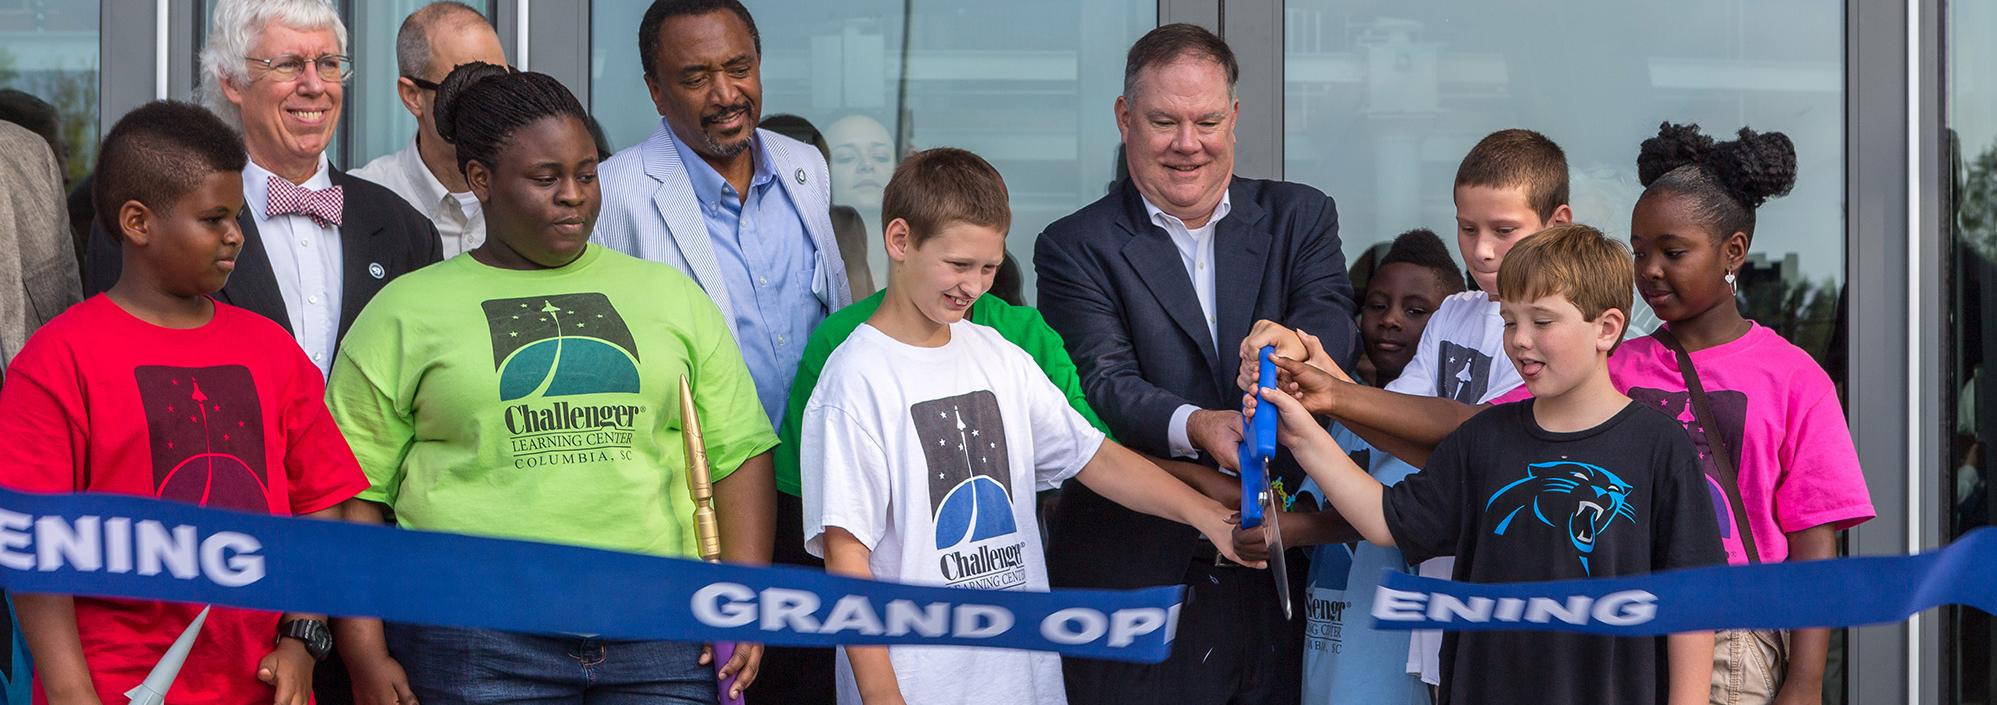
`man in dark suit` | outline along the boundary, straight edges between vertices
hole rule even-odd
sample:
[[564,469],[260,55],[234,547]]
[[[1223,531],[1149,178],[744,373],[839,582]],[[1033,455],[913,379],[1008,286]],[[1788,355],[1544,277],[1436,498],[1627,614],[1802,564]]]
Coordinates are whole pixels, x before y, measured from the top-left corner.
[[[1305,185],[1232,176],[1238,66],[1222,39],[1195,25],[1175,24],[1153,30],[1131,47],[1123,92],[1115,107],[1130,175],[1102,199],[1049,226],[1035,246],[1041,312],[1064,339],[1081,373],[1087,399],[1125,444],[1158,457],[1196,458],[1206,466],[1233,467],[1241,432],[1238,345],[1258,319],[1269,319],[1318,335],[1333,354],[1348,358],[1354,348],[1353,301],[1338,238],[1336,210],[1331,198]],[[1216,561],[1215,551],[1188,528],[1125,510],[1079,486],[1069,485],[1057,509],[1050,540],[1049,577],[1059,587],[1129,588],[1180,583],[1189,587],[1170,658],[1155,666],[1067,658],[1064,668],[1071,703],[1296,703],[1300,697],[1302,618],[1285,622],[1270,574]],[[1276,468],[1291,489],[1303,479],[1294,462],[1282,457]],[[1302,560],[1291,560],[1291,583],[1300,589]]]
[[[237,217],[246,241],[235,272],[215,298],[271,318],[290,331],[324,375],[331,367],[338,341],[371,297],[393,278],[441,259],[441,241],[433,225],[391,191],[333,168],[324,153],[337,125],[351,63],[345,56],[345,32],[332,5],[305,4],[280,17],[254,2],[224,1],[214,9],[215,27],[202,54],[202,94],[212,111],[242,128],[249,163],[243,172],[245,208]],[[120,247],[109,235],[92,230],[84,286],[90,295],[110,287],[118,279]]]

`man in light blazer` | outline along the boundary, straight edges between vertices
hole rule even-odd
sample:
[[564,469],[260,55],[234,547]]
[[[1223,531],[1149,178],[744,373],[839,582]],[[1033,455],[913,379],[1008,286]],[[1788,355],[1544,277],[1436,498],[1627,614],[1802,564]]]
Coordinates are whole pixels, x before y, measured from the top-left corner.
[[640,51],[647,87],[663,120],[647,141],[618,152],[599,169],[604,204],[593,236],[603,244],[634,256],[674,265],[694,279],[712,298],[729,321],[755,380],[759,398],[773,423],[780,421],[805,341],[825,315],[852,302],[829,214],[829,170],[814,147],[757,127],[761,110],[760,42],[752,17],[736,0],[659,0],[648,10],[640,27]]
[[[671,264],[695,280],[717,304],[730,325],[753,378],[760,401],[773,426],[780,422],[809,335],[830,313],[851,303],[849,284],[830,217],[829,170],[815,147],[758,127],[762,105],[760,41],[753,18],[737,0],[658,0],[648,9],[639,27],[639,51],[648,90],[663,120],[647,141],[614,154],[599,170],[603,203],[593,236],[599,243],[638,257]],[[834,692],[831,649],[769,649],[760,670],[773,676],[759,680],[747,696],[749,703],[830,703]],[[802,507],[799,499],[778,493],[774,546],[777,561],[810,565],[802,544]]]

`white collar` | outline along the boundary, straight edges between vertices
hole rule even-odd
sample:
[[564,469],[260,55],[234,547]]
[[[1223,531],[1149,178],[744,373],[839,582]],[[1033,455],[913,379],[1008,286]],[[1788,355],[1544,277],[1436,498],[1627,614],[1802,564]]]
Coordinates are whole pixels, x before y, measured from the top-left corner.
[[1161,227],[1165,227],[1169,224],[1176,224],[1189,230],[1211,228],[1231,212],[1231,190],[1223,190],[1223,196],[1202,228],[1191,228],[1186,226],[1183,220],[1163,211],[1155,205],[1140,193],[1140,198],[1150,220]]

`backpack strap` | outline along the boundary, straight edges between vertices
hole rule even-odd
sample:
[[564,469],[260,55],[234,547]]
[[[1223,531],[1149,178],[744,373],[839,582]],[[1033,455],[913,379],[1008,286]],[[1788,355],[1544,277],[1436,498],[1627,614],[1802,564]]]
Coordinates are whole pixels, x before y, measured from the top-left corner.
[[1660,327],[1651,335],[1675,354],[1678,366],[1688,391],[1696,419],[1705,430],[1704,435],[1733,517],[1737,535],[1741,537],[1743,548],[1750,563],[1759,564],[1761,560],[1740,492],[1738,470],[1729,440],[1725,436],[1712,411],[1711,406],[1690,355],[1667,329]]

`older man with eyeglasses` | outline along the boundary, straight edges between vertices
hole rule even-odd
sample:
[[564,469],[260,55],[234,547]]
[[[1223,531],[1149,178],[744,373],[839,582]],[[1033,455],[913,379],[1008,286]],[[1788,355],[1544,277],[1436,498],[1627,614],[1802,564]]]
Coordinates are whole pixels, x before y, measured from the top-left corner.
[[[430,222],[387,188],[334,169],[325,152],[333,138],[352,65],[346,53],[347,33],[334,6],[326,0],[220,0],[213,9],[211,29],[200,59],[201,96],[210,109],[241,128],[249,162],[243,174],[245,208],[237,218],[246,239],[235,272],[215,298],[271,318],[289,331],[324,374],[331,367],[338,341],[369,299],[391,279],[441,259],[440,237]],[[110,235],[92,232],[84,287],[91,295],[107,288],[118,278],[120,249]]]
[[428,4],[406,17],[395,40],[398,70],[397,92],[402,104],[418,122],[416,134],[405,148],[378,158],[350,173],[387,187],[432,221],[442,239],[444,256],[451,257],[474,248],[485,240],[484,216],[458,164],[455,147],[443,141],[436,131],[434,112],[437,85],[457,66],[477,61],[502,66],[508,64],[493,26],[474,7],[447,0]]

